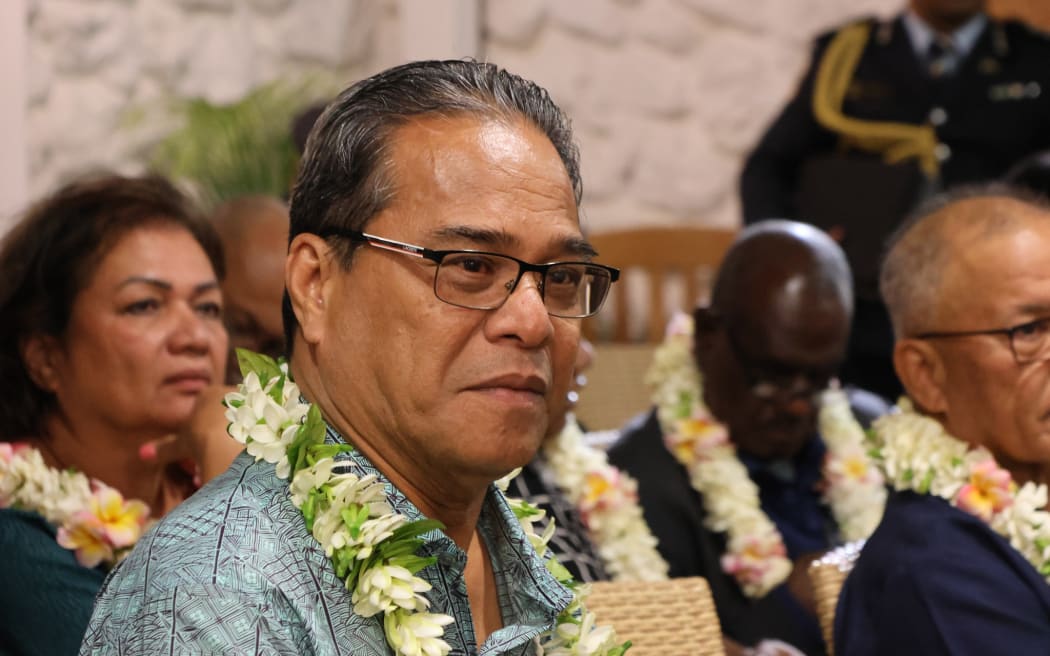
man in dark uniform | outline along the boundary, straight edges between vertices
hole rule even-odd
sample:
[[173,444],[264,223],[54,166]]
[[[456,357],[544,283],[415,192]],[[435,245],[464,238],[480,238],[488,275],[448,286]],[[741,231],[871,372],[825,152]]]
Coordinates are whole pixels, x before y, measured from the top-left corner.
[[740,182],[745,223],[780,216],[810,222],[828,230],[844,246],[855,276],[857,302],[848,357],[841,378],[893,398],[901,391],[891,366],[892,331],[877,290],[877,266],[886,238],[921,197],[954,185],[1000,178],[1017,161],[1050,145],[1050,38],[1020,22],[994,20],[984,14],[986,0],[910,0],[908,9],[891,21],[862,20],[818,39],[813,60],[797,92],[748,158]]

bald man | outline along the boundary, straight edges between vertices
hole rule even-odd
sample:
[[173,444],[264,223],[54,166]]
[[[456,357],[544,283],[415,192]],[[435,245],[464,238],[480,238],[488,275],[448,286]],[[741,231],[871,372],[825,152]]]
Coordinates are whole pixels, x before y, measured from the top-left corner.
[[[705,576],[711,588],[725,635],[746,646],[774,637],[813,655],[824,651],[814,611],[805,569],[812,556],[837,543],[837,530],[818,490],[825,447],[817,432],[818,395],[827,388],[845,353],[853,304],[851,274],[841,249],[823,232],[807,225],[788,221],[763,221],[746,228],[728,252],[715,280],[710,305],[695,310],[694,353],[703,381],[703,398],[712,415],[725,426],[739,458],[760,493],[761,508],[780,532],[789,557],[799,563],[787,582],[757,600],[746,596],[734,577],[724,571],[721,562],[727,544],[724,534],[706,528],[705,498],[691,485],[689,473],[667,449],[656,409],[629,425],[610,453],[610,461],[636,478],[646,519],[674,576]],[[886,405],[873,395],[856,392],[852,400],[868,419],[884,411]]]
[[284,355],[284,338],[281,309],[282,296],[284,291],[284,262],[288,247],[289,217],[287,205],[277,198],[261,195],[237,197],[224,203],[214,212],[213,221],[223,243],[226,263],[226,276],[222,285],[225,304],[225,320],[230,339],[231,354],[227,367],[227,383],[236,383],[241,379],[233,348],[245,348],[275,357]]
[[[935,200],[902,228],[892,243],[879,278],[896,333],[894,365],[915,409],[904,434],[908,452],[934,453],[924,440],[943,429],[945,444],[984,448],[1011,478],[989,488],[985,506],[963,500],[961,484],[976,480],[961,456],[957,486],[945,485],[939,477],[919,488],[902,479],[889,498],[882,523],[867,542],[843,590],[836,619],[836,655],[899,654],[1050,654],[1050,587],[1043,575],[1001,532],[1007,524],[1023,525],[1025,521],[999,512],[1025,506],[989,494],[1000,488],[1012,495],[1022,484],[1050,482],[1050,209],[1043,200],[999,187],[966,189]],[[876,444],[884,453],[896,435],[891,417],[876,423]],[[942,462],[937,471],[953,472],[956,465]],[[1038,543],[1025,551],[1046,552]],[[907,467],[917,473],[928,463]]]

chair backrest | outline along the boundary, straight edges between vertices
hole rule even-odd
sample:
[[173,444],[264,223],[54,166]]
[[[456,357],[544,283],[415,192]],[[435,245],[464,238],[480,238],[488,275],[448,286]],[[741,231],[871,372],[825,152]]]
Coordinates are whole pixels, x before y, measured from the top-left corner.
[[649,228],[593,234],[588,237],[599,253],[598,261],[622,269],[621,281],[615,284],[607,308],[597,316],[583,322],[583,332],[595,346],[594,366],[587,372],[588,386],[581,391],[576,413],[582,424],[590,430],[619,428],[629,419],[650,407],[650,393],[644,383],[644,376],[651,363],[654,349],[662,341],[667,323],[675,311],[690,312],[709,289],[715,271],[736,235],[736,230],[693,227]]
[[[736,235],[736,230],[694,227],[636,229],[590,235],[589,240],[599,253],[598,261],[622,269],[621,281],[614,285],[611,300],[611,328],[604,313],[584,323],[584,332],[592,341],[639,342],[657,343],[661,341],[669,318],[677,310],[691,311],[712,280],[715,271]],[[632,314],[637,315],[641,306],[648,306],[643,335],[632,334]],[[669,289],[682,292],[678,303],[668,303]],[[635,279],[643,279],[646,283],[639,286]]]
[[818,617],[827,649],[828,656],[833,656],[834,642],[834,618],[840,591],[864,544],[863,540],[848,543],[830,551],[820,558],[811,563],[808,572],[814,588]]
[[686,577],[657,582],[602,582],[590,584],[591,592],[586,601],[587,608],[596,615],[597,624],[612,625],[620,640],[631,640],[630,656],[724,656],[724,651],[720,625],[707,582],[701,577]]

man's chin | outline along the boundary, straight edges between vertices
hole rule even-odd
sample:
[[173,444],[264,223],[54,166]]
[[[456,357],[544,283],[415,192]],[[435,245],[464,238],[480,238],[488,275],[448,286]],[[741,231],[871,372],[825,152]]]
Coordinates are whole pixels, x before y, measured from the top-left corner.
[[803,432],[771,430],[763,432],[761,436],[744,450],[760,459],[772,460],[792,458],[802,450],[814,434],[808,431]]

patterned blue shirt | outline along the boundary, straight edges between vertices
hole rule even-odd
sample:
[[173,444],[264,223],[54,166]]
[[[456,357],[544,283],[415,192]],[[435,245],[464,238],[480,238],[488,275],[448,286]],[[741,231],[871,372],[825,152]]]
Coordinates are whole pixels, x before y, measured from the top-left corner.
[[[100,592],[80,654],[172,654],[177,653],[363,655],[390,655],[380,615],[367,619],[353,613],[350,595],[290,499],[287,482],[276,477],[273,466],[242,453],[225,472],[169,514],[142,538],[134,550],[111,574]],[[533,550],[501,493],[493,487],[488,491],[477,526],[492,558],[503,625],[478,648],[464,578],[466,553],[441,531],[428,532],[418,555],[437,557],[437,562],[418,573],[434,587],[426,594],[433,612],[451,615],[456,621],[446,627],[444,637],[454,655],[534,654],[533,638],[552,627],[557,614],[571,602],[571,593],[556,581]],[[423,518],[422,513],[357,451],[340,456],[348,465],[342,470],[359,475],[376,474],[385,485],[391,506],[411,520]],[[344,441],[329,427],[328,442]]]

